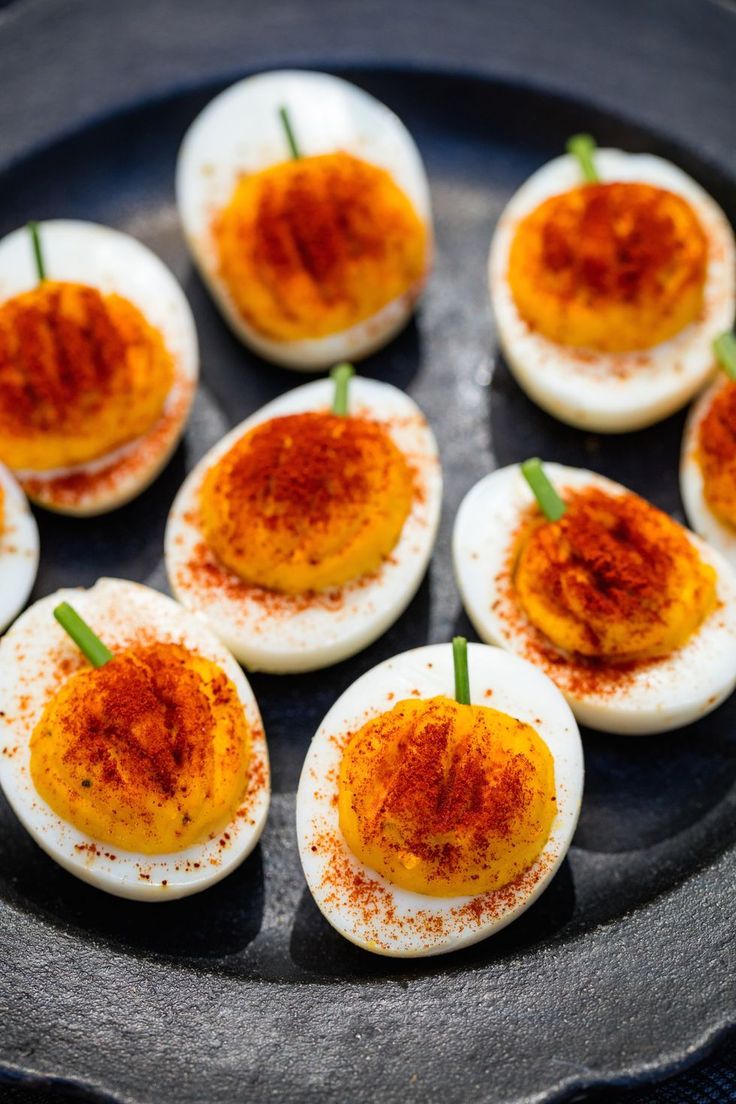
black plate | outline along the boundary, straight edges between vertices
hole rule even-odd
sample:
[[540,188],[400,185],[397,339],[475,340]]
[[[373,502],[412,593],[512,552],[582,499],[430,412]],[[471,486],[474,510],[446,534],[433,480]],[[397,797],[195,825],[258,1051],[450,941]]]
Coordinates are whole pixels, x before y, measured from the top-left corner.
[[[512,1101],[553,1100],[585,1086],[650,1078],[687,1063],[735,1023],[732,893],[735,876],[736,701],[681,734],[630,741],[586,733],[587,783],[582,818],[570,856],[544,897],[519,922],[482,945],[440,960],[404,962],[375,958],[345,943],[324,923],[304,886],[295,848],[292,799],[307,743],[329,704],[363,671],[394,652],[470,630],[452,580],[448,543],[454,512],[464,491],[490,468],[535,454],[602,470],[682,517],[676,474],[682,415],[643,433],[605,438],[566,429],[533,407],[497,360],[483,272],[491,229],[510,193],[574,131],[589,128],[601,142],[660,153],[682,164],[736,217],[733,151],[720,152],[722,116],[682,117],[667,127],[664,97],[637,102],[637,67],[615,112],[492,77],[487,58],[476,77],[443,74],[428,48],[476,58],[481,29],[507,35],[506,78],[530,70],[552,88],[561,78],[550,71],[547,8],[525,6],[536,27],[509,12],[479,17],[470,4],[454,4],[454,21],[431,5],[416,23],[412,58],[424,66],[346,68],[344,44],[325,51],[323,33],[338,10],[328,3],[291,11],[291,23],[257,7],[248,23],[224,0],[215,5],[223,20],[213,32],[212,5],[126,4],[127,16],[85,3],[36,4],[0,25],[1,60],[8,61],[4,103],[9,151],[39,147],[0,175],[0,234],[31,217],[81,217],[117,225],[152,245],[181,279],[195,312],[202,345],[202,384],[185,442],[153,489],[105,520],[80,521],[39,514],[43,559],[35,596],[107,573],[166,587],[160,550],[168,507],[187,469],[233,423],[303,378],[259,363],[230,336],[193,271],[179,233],[173,203],[173,166],[180,137],[191,119],[231,75],[233,26],[261,34],[248,40],[246,63],[290,61],[312,43],[312,56],[384,99],[407,120],[427,161],[437,218],[438,267],[416,323],[362,370],[408,389],[437,430],[446,473],[445,519],[430,574],[408,611],[382,639],[358,657],[320,674],[285,678],[254,676],[272,753],[274,800],[262,846],[238,873],[199,897],[157,908],[109,899],[65,874],[35,847],[4,804],[0,805],[0,1076],[48,1088],[69,1083],[122,1100],[223,1101],[253,1097],[403,1100],[405,1096]],[[564,82],[572,92],[594,73],[595,50],[633,17],[604,4],[594,17],[584,4],[556,4],[563,29],[587,21],[588,53],[567,35]],[[668,43],[692,60],[711,44],[711,74],[736,44],[736,21],[714,6],[672,3],[683,24]],[[80,94],[84,69],[106,112],[98,122],[65,134],[57,100],[67,103],[69,124],[94,106]],[[111,116],[106,109],[187,75],[191,87]],[[168,55],[168,69],[144,32],[146,21],[190,52]],[[641,49],[654,14],[641,4],[628,50]],[[370,42],[374,24],[348,5],[341,15]],[[713,86],[699,73],[696,108]],[[407,3],[393,13],[394,24],[408,25]],[[594,88],[610,86],[609,69],[603,64]],[[43,118],[38,112],[38,81],[46,84]],[[23,134],[6,102],[18,102]],[[31,79],[34,59],[51,67]],[[396,48],[385,24],[385,55]],[[19,43],[26,43],[25,68],[17,62]],[[216,46],[220,77],[210,80]],[[679,102],[683,71],[670,97]],[[527,56],[533,41],[542,60]]]

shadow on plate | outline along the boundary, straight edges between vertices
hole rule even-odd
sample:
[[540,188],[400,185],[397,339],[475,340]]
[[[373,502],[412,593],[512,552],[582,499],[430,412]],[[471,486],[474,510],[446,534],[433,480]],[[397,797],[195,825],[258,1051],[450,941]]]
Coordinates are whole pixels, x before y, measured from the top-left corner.
[[65,931],[78,930],[125,949],[160,956],[189,959],[220,959],[243,951],[260,931],[265,891],[260,847],[233,873],[206,891],[184,899],[158,904],[124,900],[95,889],[73,877],[42,852],[17,824],[4,799],[0,798],[0,891],[3,898],[34,914],[40,913]]

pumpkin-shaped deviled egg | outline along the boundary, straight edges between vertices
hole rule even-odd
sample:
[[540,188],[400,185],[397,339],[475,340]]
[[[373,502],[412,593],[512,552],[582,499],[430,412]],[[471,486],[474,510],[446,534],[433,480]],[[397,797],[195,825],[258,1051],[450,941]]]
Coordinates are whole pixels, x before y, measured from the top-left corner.
[[650,734],[678,728],[706,715],[730,695],[736,684],[736,576],[720,554],[663,512],[620,485],[592,472],[536,460],[494,471],[469,490],[458,511],[453,538],[454,567],[465,607],[481,638],[520,654],[542,668],[563,691],[579,722],[601,730],[622,734]]
[[502,351],[519,384],[536,403],[562,421],[580,428],[602,432],[620,432],[648,426],[684,406],[713,374],[712,340],[733,325],[736,308],[736,252],[733,232],[722,210],[700,185],[670,162],[650,154],[631,154],[615,149],[596,149],[587,135],[571,139],[567,153],[543,166],[514,194],[495,229],[489,257],[490,292]]
[[353,368],[343,364],[329,378],[294,389],[264,407],[233,430],[201,460],[184,483],[172,507],[165,536],[166,563],[172,590],[184,605],[206,616],[211,626],[240,661],[249,668],[277,673],[311,670],[330,665],[366,647],[396,620],[416,592],[427,568],[439,522],[442,479],[435,441],[425,418],[411,398],[391,385],[362,378],[349,379]]
[[70,873],[114,895],[148,901],[170,900],[204,890],[237,867],[256,845],[266,820],[270,792],[267,748],[258,708],[246,678],[231,655],[197,618],[160,593],[130,582],[103,578],[88,590],[65,590],[40,600],[21,616],[0,643],[0,784],[11,807],[37,843]]
[[297,796],[297,833],[301,861],[309,888],[324,916],[343,936],[367,950],[399,958],[434,955],[468,946],[500,930],[524,911],[548,885],[567,852],[577,821],[583,789],[582,749],[574,717],[555,684],[526,661],[497,649],[456,638],[452,645],[425,646],[388,659],[357,680],[329,711],[312,741],[303,768]]
[[320,72],[277,71],[246,78],[218,95],[197,118],[185,136],[178,159],[176,185],[179,212],[190,249],[205,282],[234,332],[259,354],[272,362],[301,370],[320,370],[344,359],[355,360],[383,346],[407,322],[428,275],[432,257],[432,226],[428,186],[422,161],[408,130],[386,106],[348,82]]
[[723,371],[695,404],[688,418],[683,438],[680,471],[680,489],[688,520],[693,529],[728,559],[732,567],[736,570],[736,340],[731,333],[723,333],[714,344],[714,356]]
[[12,469],[30,499],[49,509],[68,514],[95,515],[122,505],[145,489],[165,465],[181,436],[188,417],[198,377],[198,347],[193,319],[183,292],[171,272],[147,247],[128,235],[97,224],[71,220],[54,220],[14,231],[0,242],[0,460]]
[[23,492],[7,468],[0,464],[0,633],[7,627],[23,607],[32,589],[37,573],[39,558],[39,538],[36,523]]

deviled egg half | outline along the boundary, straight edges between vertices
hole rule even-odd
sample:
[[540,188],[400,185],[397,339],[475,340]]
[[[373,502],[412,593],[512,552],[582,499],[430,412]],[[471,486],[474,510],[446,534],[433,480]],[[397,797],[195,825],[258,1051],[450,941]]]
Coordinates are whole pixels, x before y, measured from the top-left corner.
[[182,225],[194,259],[219,308],[237,336],[267,360],[299,370],[320,370],[344,359],[357,360],[387,343],[408,320],[431,267],[433,240],[429,192],[425,171],[415,143],[401,121],[374,97],[344,80],[317,71],[274,71],[243,79],[216,97],[193,122],[184,139],[177,163],[176,194]]
[[334,704],[311,742],[300,779],[296,808],[299,852],[308,886],[325,918],[347,939],[368,951],[396,957],[427,956],[455,950],[486,938],[519,916],[546,888],[567,852],[578,819],[583,787],[583,760],[578,730],[572,713],[554,683],[525,660],[490,647],[457,639],[452,644],[421,647],[386,660],[358,679]]
[[203,890],[236,868],[257,844],[267,816],[270,789],[267,747],[256,700],[238,664],[200,620],[163,595],[136,583],[104,578],[88,590],[62,590],[33,604],[0,641],[0,784],[11,807],[36,842],[71,874],[114,895],[148,901],[172,900]]
[[490,293],[502,351],[518,383],[538,405],[565,423],[601,433],[634,430],[656,422],[685,405],[713,374],[712,342],[717,335],[733,325],[736,308],[736,254],[733,231],[722,210],[702,187],[676,166],[657,156],[596,148],[586,135],[570,141],[568,153],[544,165],[513,195],[494,231],[489,260]]
[[0,633],[9,625],[25,604],[35,582],[39,559],[39,541],[38,530],[24,493],[7,468],[0,464]]
[[670,517],[615,482],[587,470],[531,461],[495,471],[476,484],[464,498],[456,519],[453,542],[455,572],[465,607],[481,638],[523,655],[545,671],[563,692],[580,723],[622,735],[655,733],[677,728],[706,715],[730,695],[736,684],[736,577],[721,555]]
[[397,619],[414,595],[427,569],[439,522],[442,482],[435,440],[425,418],[411,398],[391,385],[363,378],[350,379],[350,365],[340,365],[331,378],[313,382],[281,395],[235,428],[204,457],[186,479],[172,506],[165,535],[166,566],[173,593],[184,606],[205,616],[213,630],[246,668],[277,673],[305,671],[328,666],[366,647]]
[[694,530],[727,558],[732,567],[736,570],[736,340],[730,332],[720,336],[714,344],[714,356],[724,370],[694,405],[688,417],[683,438],[680,468],[680,489],[688,521]]
[[198,378],[198,346],[193,318],[182,290],[169,269],[147,247],[128,235],[94,223],[72,220],[53,220],[14,231],[0,242],[0,460],[12,469],[30,499],[40,505],[65,514],[92,515],[109,511],[136,496],[152,482],[173,452],[187,421]]

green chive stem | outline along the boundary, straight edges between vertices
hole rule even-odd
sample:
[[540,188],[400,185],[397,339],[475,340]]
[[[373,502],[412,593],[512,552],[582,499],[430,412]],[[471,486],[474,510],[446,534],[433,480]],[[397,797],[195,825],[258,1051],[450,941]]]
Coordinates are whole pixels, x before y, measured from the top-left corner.
[[332,409],[332,413],[339,416],[346,416],[348,412],[348,387],[350,378],[354,375],[354,369],[352,365],[344,361],[331,369],[330,375],[335,385],[335,389]]
[[471,705],[467,647],[467,639],[457,635],[452,642],[455,683],[455,697],[459,704]]
[[288,109],[283,105],[279,107],[279,114],[292,159],[300,159],[301,153],[293,129]]
[[46,278],[45,266],[44,261],[40,237],[38,221],[31,221],[26,225],[31,236],[33,250],[39,283],[43,282]]
[[573,136],[566,142],[566,151],[578,160],[584,180],[589,183],[599,182],[599,176],[595,165],[594,154],[597,148],[596,143],[591,135],[582,133]]
[[566,509],[565,505],[544,471],[541,460],[537,457],[526,460],[521,466],[522,473],[533,493],[542,512],[549,521],[558,521],[563,515]]
[[98,637],[74,609],[67,602],[63,602],[53,610],[54,617],[78,646],[85,656],[94,667],[101,667],[113,658],[113,654]]
[[724,332],[713,341],[713,349],[720,365],[730,379],[736,381],[736,338],[732,332]]

